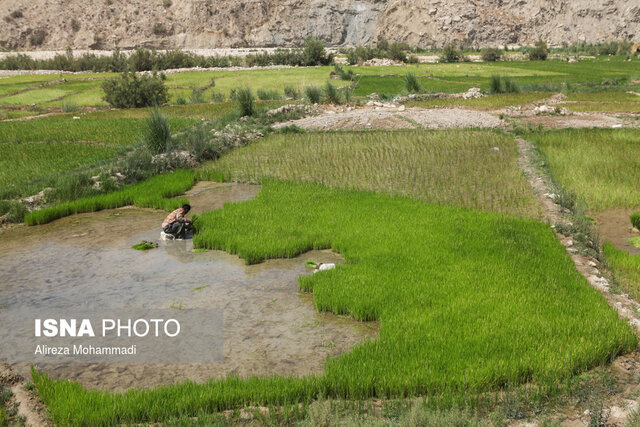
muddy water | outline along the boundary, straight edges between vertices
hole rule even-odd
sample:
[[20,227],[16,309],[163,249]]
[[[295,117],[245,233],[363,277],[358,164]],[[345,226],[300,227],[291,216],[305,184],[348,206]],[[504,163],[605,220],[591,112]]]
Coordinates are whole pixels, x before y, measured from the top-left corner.
[[[222,309],[224,314],[224,362],[217,364],[137,364],[49,365],[40,367],[53,376],[73,379],[90,388],[119,391],[134,387],[148,387],[188,379],[199,381],[230,375],[305,375],[322,372],[326,357],[347,351],[357,343],[375,336],[378,326],[315,311],[311,295],[297,292],[297,276],[309,273],[303,264],[308,258],[323,262],[341,262],[339,255],[326,251],[314,251],[294,259],[268,261],[258,265],[247,266],[238,257],[219,251],[192,253],[192,241],[160,242],[160,248],[145,252],[131,250],[130,246],[144,239],[158,241],[160,225],[166,213],[147,209],[123,208],[69,217],[38,227],[19,227],[2,233],[0,243],[0,305],[7,308],[22,305],[62,308],[128,308],[132,307],[165,308],[173,307]],[[195,212],[219,208],[225,203],[250,199],[256,195],[259,187],[245,185],[201,183],[188,194]],[[1,327],[8,328],[24,319],[8,319]],[[17,370],[26,371],[28,366],[16,366]]]
[[633,232],[630,220],[630,215],[639,209],[613,209],[600,212],[594,215],[596,219],[601,242],[609,242],[617,248],[621,250],[625,250],[634,255],[639,254],[640,250],[627,241],[633,237],[638,237],[640,234]]

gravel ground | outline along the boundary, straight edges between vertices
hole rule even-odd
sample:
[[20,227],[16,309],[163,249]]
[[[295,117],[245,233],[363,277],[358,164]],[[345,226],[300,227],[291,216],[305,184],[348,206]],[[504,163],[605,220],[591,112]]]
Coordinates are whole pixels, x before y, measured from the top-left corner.
[[397,108],[381,107],[338,110],[328,109],[319,115],[278,124],[276,128],[292,125],[307,129],[325,130],[360,129],[404,129],[421,127],[431,129],[460,128],[496,128],[504,126],[504,122],[494,115],[485,112],[462,109],[431,109],[413,108],[405,109],[401,106]]

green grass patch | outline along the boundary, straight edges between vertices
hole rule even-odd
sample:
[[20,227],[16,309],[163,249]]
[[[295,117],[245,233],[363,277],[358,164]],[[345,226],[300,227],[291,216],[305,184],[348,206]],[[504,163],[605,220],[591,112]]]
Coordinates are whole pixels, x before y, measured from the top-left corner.
[[413,106],[426,108],[452,106],[463,106],[484,109],[497,109],[504,108],[508,106],[518,106],[527,104],[547,98],[552,95],[551,93],[539,92],[525,92],[527,93],[507,94],[502,94],[490,95],[479,98],[469,99],[456,98],[446,99],[432,99],[428,100],[412,101],[406,104],[409,108]]
[[202,166],[198,171],[199,176],[206,179],[259,182],[266,178],[275,178],[322,183],[331,187],[378,191],[386,193],[407,195],[426,201],[509,213],[522,216],[537,216],[536,203],[530,189],[516,163],[517,154],[515,142],[511,136],[499,132],[458,130],[436,131],[411,130],[407,131],[308,133],[293,135],[276,134],[247,147],[237,149],[217,161]]
[[636,255],[631,255],[629,252],[615,248],[611,243],[607,242],[603,244],[603,251],[609,266],[613,271],[618,281],[626,292],[636,301],[640,298],[640,256]]
[[0,188],[27,182],[46,176],[75,169],[81,167],[88,166],[116,156],[119,150],[117,146],[106,146],[83,143],[66,143],[62,142],[40,143],[0,143]]
[[640,96],[628,93],[625,91],[607,91],[605,92],[585,92],[571,93],[567,94],[567,101],[576,101],[599,102],[640,102]]
[[55,423],[91,425],[153,422],[254,405],[277,405],[308,401],[321,396],[352,399],[422,396],[463,403],[474,393],[501,389],[526,382],[552,385],[581,371],[607,363],[619,354],[636,348],[637,336],[575,269],[572,261],[547,224],[491,213],[426,204],[418,200],[368,192],[332,189],[316,184],[269,181],[253,201],[225,205],[224,209],[203,214],[196,222],[195,246],[236,253],[252,264],[269,258],[292,257],[311,249],[330,248],[344,255],[346,263],[331,270],[298,279],[301,290],[313,292],[316,309],[381,323],[379,336],[336,358],[327,359],[325,374],[301,378],[226,378],[199,385],[189,382],[147,390],[130,390],[123,394],[89,391],[67,380],[54,380],[34,371],[34,382]]
[[[406,92],[405,83],[405,78],[401,75],[394,75],[390,76],[359,76],[354,79],[358,84],[357,88],[352,92],[356,96],[365,96],[375,92],[379,94],[394,95],[400,94]],[[474,82],[464,83],[453,82],[428,78],[419,76],[416,78],[425,92],[443,92],[448,93],[463,92],[474,86]]]
[[630,215],[630,221],[633,226],[638,229],[640,229],[640,212],[635,212]]
[[629,208],[638,207],[640,203],[640,164],[637,160],[640,156],[640,130],[579,129],[547,132],[526,136],[536,142],[549,163],[550,170],[561,186],[567,190],[575,192],[580,199],[586,202],[588,208],[593,211],[615,208]]
[[189,202],[183,198],[178,199],[172,198],[183,193],[193,186],[195,182],[194,172],[190,170],[179,170],[174,172],[156,176],[137,184],[131,185],[123,189],[109,193],[98,195],[60,204],[47,208],[29,213],[25,217],[25,224],[30,225],[44,224],[59,218],[73,214],[91,212],[131,205],[168,210],[173,210]]
[[640,237],[634,237],[629,239],[629,243],[631,243],[634,247],[639,248],[640,248]]
[[[128,119],[116,118],[88,118],[81,115],[79,120],[74,120],[71,114],[20,122],[0,122],[0,142],[40,142],[44,141],[69,142],[75,142],[88,141],[109,144],[133,144],[139,142],[145,123],[145,118]],[[194,124],[198,120],[182,117],[168,117],[172,132],[176,132]],[[149,112],[145,110],[147,117]]]

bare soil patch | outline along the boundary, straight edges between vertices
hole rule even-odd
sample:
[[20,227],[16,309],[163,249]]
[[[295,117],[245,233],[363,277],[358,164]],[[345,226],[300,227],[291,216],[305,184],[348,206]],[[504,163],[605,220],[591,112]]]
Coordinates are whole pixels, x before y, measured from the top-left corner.
[[279,128],[290,125],[294,125],[305,129],[324,130],[352,130],[375,129],[404,129],[417,128],[438,129],[461,128],[497,128],[504,127],[505,123],[495,115],[485,112],[460,108],[448,109],[435,109],[407,108],[401,106],[397,107],[366,107],[353,109],[349,108],[327,108],[321,114],[278,124],[274,127]]
[[596,220],[601,242],[609,242],[617,248],[628,252],[633,255],[639,254],[640,250],[627,241],[633,237],[638,237],[640,234],[632,230],[633,228],[630,222],[630,214],[638,210],[636,209],[611,209],[604,211],[598,212],[594,214]]

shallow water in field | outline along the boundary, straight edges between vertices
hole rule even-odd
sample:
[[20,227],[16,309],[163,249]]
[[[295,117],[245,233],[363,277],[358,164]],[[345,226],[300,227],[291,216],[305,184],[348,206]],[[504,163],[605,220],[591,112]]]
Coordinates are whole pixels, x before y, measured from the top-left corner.
[[633,255],[639,254],[640,250],[628,242],[630,238],[640,236],[639,234],[633,232],[630,220],[630,215],[638,209],[613,209],[605,211],[599,212],[595,214],[599,235],[601,242],[610,242],[614,247],[628,252]]
[[[322,372],[326,357],[347,351],[357,343],[375,336],[377,325],[328,314],[316,313],[311,295],[298,293],[297,276],[311,273],[303,266],[306,259],[324,262],[341,262],[339,255],[326,251],[314,251],[294,259],[270,260],[257,265],[248,266],[236,256],[219,251],[193,253],[191,240],[160,242],[159,248],[144,252],[129,248],[141,240],[158,241],[161,223],[166,213],[148,209],[123,208],[67,217],[43,226],[15,228],[0,234],[0,304],[8,314],[12,307],[82,308],[113,309],[141,307],[150,308],[214,308],[224,310],[224,362],[216,364],[65,364],[40,366],[53,376],[73,379],[90,388],[120,391],[133,387],[148,387],[188,379],[199,381],[230,375],[305,375]],[[195,213],[222,207],[223,203],[250,199],[258,193],[260,187],[245,185],[201,183],[188,193]],[[16,326],[26,319],[11,317],[2,321],[2,329]],[[26,372],[29,366],[19,365],[16,369]]]

